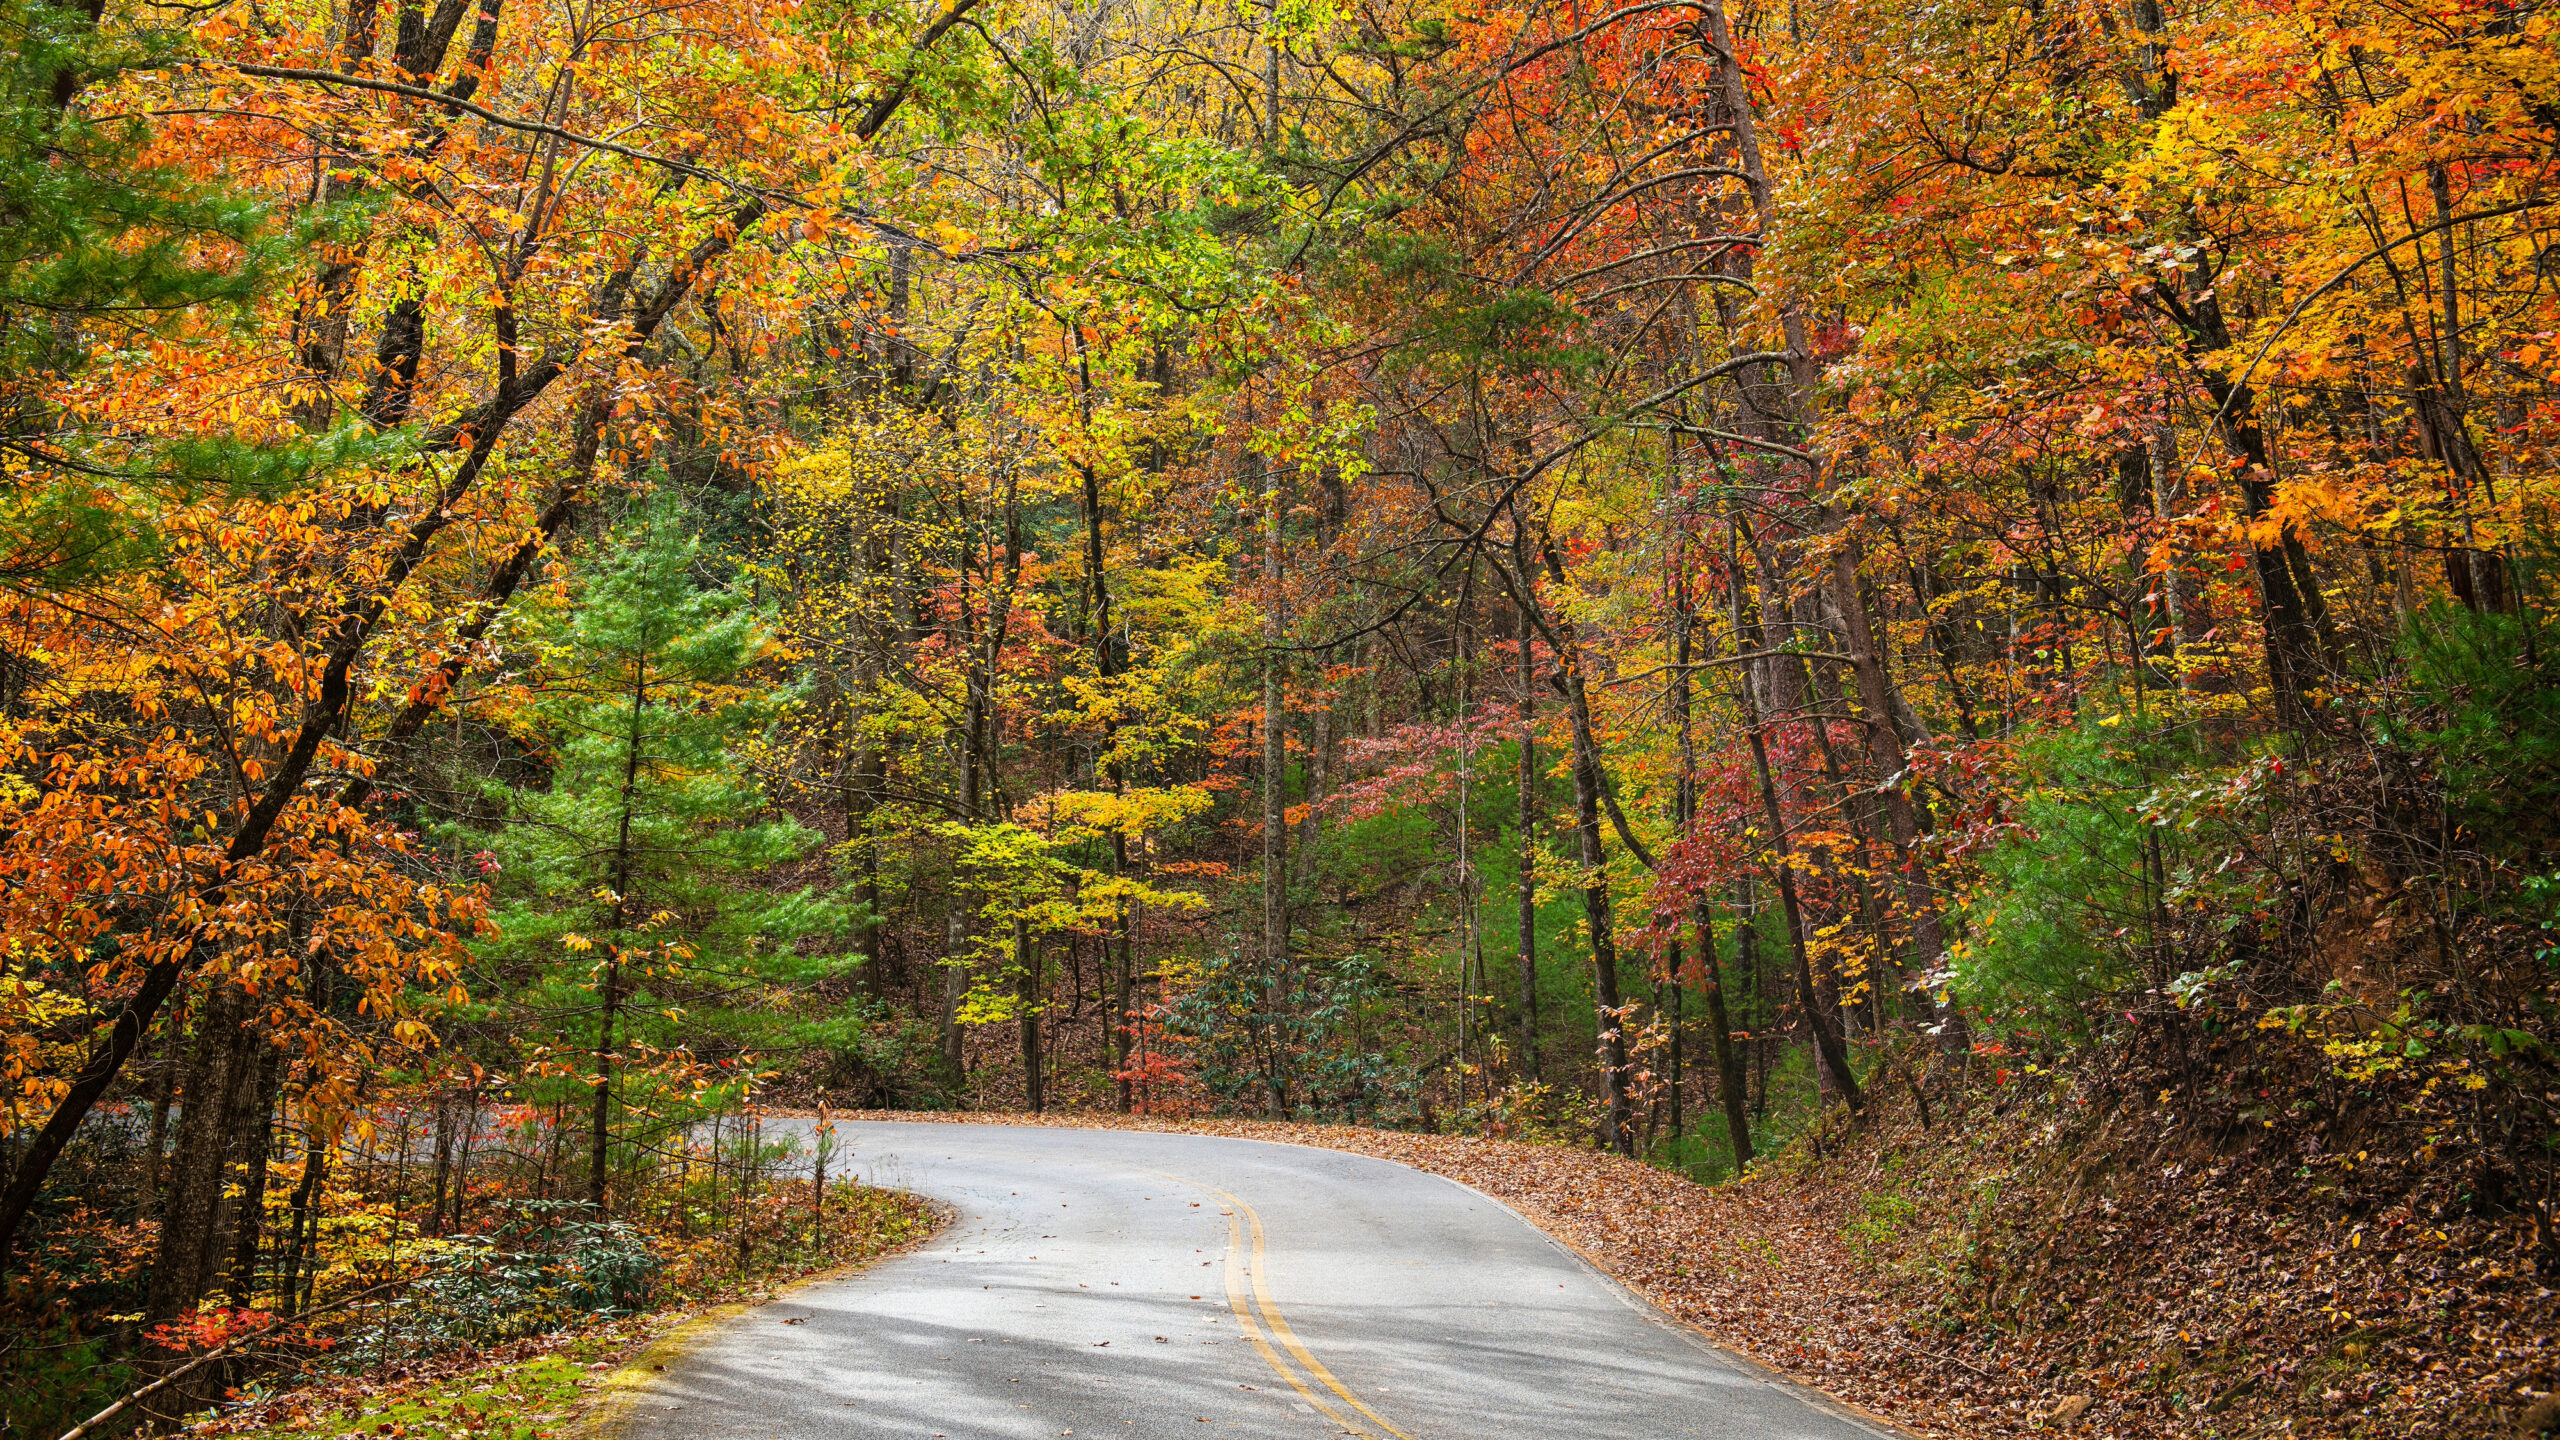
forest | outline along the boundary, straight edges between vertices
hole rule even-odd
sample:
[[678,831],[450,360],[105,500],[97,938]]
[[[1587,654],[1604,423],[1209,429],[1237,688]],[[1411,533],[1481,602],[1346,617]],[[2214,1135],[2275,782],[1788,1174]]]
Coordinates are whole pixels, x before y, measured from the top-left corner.
[[[2353,1195],[2354,1214],[2529,1294],[2560,1267],[2560,45],[2542,0],[341,0],[0,0],[0,1213],[0,1431],[49,1437],[156,1383],[103,1426],[171,1427],[310,1375],[537,1334],[885,1243],[916,1222],[888,1192],[826,1189],[825,1116],[856,1111],[1049,1112],[1359,1125],[1615,1152],[1712,1186],[1764,1181],[1900,1115],[1960,1136],[2029,1093],[2055,1114],[2160,1113],[2164,1144]],[[762,1130],[781,1112],[818,1115],[817,1188]],[[2507,1407],[2560,1389],[2550,1354],[2493,1379]],[[2491,1434],[2475,1412],[2367,1433]]]

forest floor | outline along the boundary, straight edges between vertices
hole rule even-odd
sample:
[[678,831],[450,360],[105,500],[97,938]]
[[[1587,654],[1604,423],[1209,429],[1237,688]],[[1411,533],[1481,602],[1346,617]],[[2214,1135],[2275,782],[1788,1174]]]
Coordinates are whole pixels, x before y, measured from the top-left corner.
[[1501,1200],[1666,1311],[1726,1347],[1931,1440],[2066,1434],[2109,1440],[2238,1440],[2242,1437],[2463,1440],[2559,1433],[2560,1308],[2519,1249],[2516,1225],[2462,1217],[2401,1180],[2421,1169],[2318,1145],[2325,1122],[2306,1121],[2303,1135],[2252,1134],[2216,1153],[2163,1110],[2127,1105],[2111,1113],[2048,1077],[2016,1076],[1923,1128],[1913,1107],[1875,1104],[1868,1124],[1803,1141],[1736,1182],[1709,1187],[1656,1167],[1579,1147],[1314,1124],[1093,1114],[839,1112],[839,1117],[1155,1129],[1231,1135],[1375,1155],[1448,1177]]
[[854,1271],[928,1240],[943,1224],[930,1204],[900,1191],[843,1185],[830,1194],[831,1211],[852,1218],[823,1254],[800,1252],[773,1255],[744,1280],[734,1275],[673,1283],[661,1309],[583,1327],[453,1350],[353,1375],[334,1376],[294,1386],[269,1378],[187,1434],[253,1440],[355,1440],[359,1437],[393,1437],[397,1440],[550,1440],[557,1436],[609,1434],[616,1400],[646,1380],[664,1349],[798,1286]]

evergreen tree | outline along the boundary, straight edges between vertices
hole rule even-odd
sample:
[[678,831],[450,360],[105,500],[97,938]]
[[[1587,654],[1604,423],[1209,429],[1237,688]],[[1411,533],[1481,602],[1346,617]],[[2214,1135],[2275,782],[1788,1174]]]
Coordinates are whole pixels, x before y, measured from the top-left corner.
[[[755,880],[806,856],[821,843],[813,831],[774,810],[747,753],[792,700],[758,667],[770,644],[764,624],[737,588],[701,584],[702,548],[673,504],[655,503],[633,518],[625,545],[581,580],[565,613],[540,643],[540,676],[530,716],[552,767],[547,789],[489,791],[506,809],[486,854],[504,899],[486,955],[519,978],[513,1008],[529,1027],[546,1028],[550,1074],[579,1077],[592,1107],[586,1200],[604,1208],[618,1111],[672,1121],[697,1067],[669,1036],[680,1016],[693,1034],[723,1033],[741,1046],[790,1038],[789,994],[854,963],[850,958],[800,956],[802,940],[845,933],[852,908],[827,894],[759,888]],[[585,958],[584,968],[556,963],[564,951]]]
[[99,120],[85,113],[79,99],[90,81],[184,44],[187,32],[126,23],[103,31],[95,7],[52,0],[0,0],[0,583],[54,587],[133,564],[150,555],[161,516],[172,506],[209,493],[271,493],[400,442],[399,437],[357,435],[245,440],[225,430],[121,423],[70,397],[95,354],[239,325],[280,274],[328,225],[318,211],[300,228],[280,227],[266,207],[239,191],[155,160],[142,119]]

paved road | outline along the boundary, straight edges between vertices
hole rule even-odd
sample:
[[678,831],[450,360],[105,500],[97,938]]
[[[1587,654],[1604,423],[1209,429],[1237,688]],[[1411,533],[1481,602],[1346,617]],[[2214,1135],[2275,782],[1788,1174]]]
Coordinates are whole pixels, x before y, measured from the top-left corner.
[[1351,1433],[1379,1440],[1659,1440],[1875,1440],[1888,1434],[1725,1356],[1644,1306],[1508,1210],[1468,1188],[1387,1161],[1307,1148],[1215,1137],[1055,1128],[869,1123],[838,1127],[863,1178],[943,1200],[959,1218],[925,1248],[758,1308],[677,1357],[626,1409],[621,1430],[633,1440],[806,1440],[880,1436],[912,1440],[1175,1440],[1308,1440]]

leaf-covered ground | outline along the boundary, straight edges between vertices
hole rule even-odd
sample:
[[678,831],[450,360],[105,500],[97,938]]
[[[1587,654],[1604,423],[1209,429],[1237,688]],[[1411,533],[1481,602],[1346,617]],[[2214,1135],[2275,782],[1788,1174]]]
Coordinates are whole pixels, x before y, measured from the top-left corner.
[[765,1303],[791,1285],[855,1268],[916,1244],[938,1228],[928,1203],[899,1191],[841,1184],[828,1198],[837,1226],[826,1252],[782,1255],[743,1286],[683,1281],[683,1265],[669,1267],[677,1280],[663,1308],[615,1321],[478,1348],[467,1347],[366,1373],[283,1387],[271,1377],[220,1415],[191,1429],[191,1435],[278,1440],[345,1440],[385,1436],[408,1440],[543,1440],[598,1431],[601,1402],[645,1378],[660,1347],[679,1343],[695,1327],[716,1324],[743,1306]]
[[2317,1125],[2225,1155],[2199,1148],[2172,1115],[2132,1108],[2103,1118],[2076,1092],[2010,1083],[1923,1130],[1906,1106],[1821,1147],[1800,1146],[1739,1182],[1709,1188],[1662,1169],[1581,1148],[1329,1125],[1097,1115],[924,1114],[862,1117],[1141,1128],[1225,1134],[1376,1155],[1461,1181],[1503,1201],[1615,1277],[1725,1346],[1929,1440],[2064,1433],[2117,1440],[2223,1440],[2276,1435],[2337,1440],[2510,1436],[2555,1414],[2555,1295],[2536,1281],[2516,1225],[2449,1215],[2415,1163],[2402,1170],[2357,1152],[2322,1153]]

